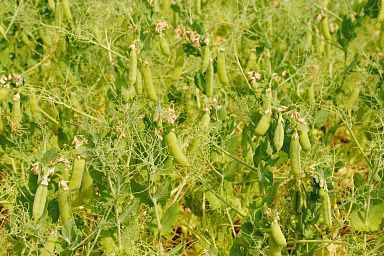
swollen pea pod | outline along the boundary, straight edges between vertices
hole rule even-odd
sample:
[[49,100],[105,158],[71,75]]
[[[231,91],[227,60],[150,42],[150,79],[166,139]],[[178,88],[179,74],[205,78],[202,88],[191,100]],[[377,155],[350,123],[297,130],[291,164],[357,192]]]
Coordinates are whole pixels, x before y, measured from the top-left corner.
[[290,155],[291,171],[294,177],[298,178],[301,174],[300,152],[300,147],[299,136],[297,132],[295,132],[292,136],[290,144],[289,155]]
[[306,35],[305,40],[305,49],[310,49],[312,46],[313,37],[312,34],[312,26],[311,22],[308,22]]
[[180,80],[179,79],[182,73],[183,69],[185,56],[184,55],[184,51],[182,47],[179,47],[176,51],[176,58],[175,65],[171,79],[174,81]]
[[272,107],[273,101],[273,97],[272,90],[271,88],[267,88],[265,93],[265,97],[263,103],[263,108],[264,110],[271,109]]
[[251,49],[250,52],[246,66],[244,72],[245,70],[245,74],[246,73],[250,71],[252,71],[256,69],[256,64],[257,58],[256,53],[256,49]]
[[214,92],[215,83],[214,76],[214,70],[213,66],[212,59],[210,59],[207,71],[205,76],[206,84],[206,93],[207,97],[211,98],[213,96]]
[[380,7],[378,15],[378,22],[383,22],[384,20],[384,0],[381,0],[380,3]]
[[159,40],[161,51],[164,56],[168,58],[171,56],[171,52],[169,46],[169,45],[165,37],[163,36],[165,35],[159,35]]
[[83,177],[79,195],[80,201],[81,199],[84,204],[87,204],[92,200],[94,191],[93,182],[93,180],[88,170],[85,170]]
[[46,177],[45,177],[39,184],[35,194],[32,212],[33,219],[36,220],[40,219],[42,216],[44,212],[47,199],[48,191],[48,181]]
[[0,134],[2,134],[3,133],[5,129],[2,117],[2,110],[0,106]]
[[269,246],[269,248],[270,256],[281,256],[281,248],[277,245],[272,236],[269,236],[268,240]]
[[60,27],[62,26],[63,22],[63,9],[62,11],[63,4],[64,3],[61,2],[57,3],[55,10],[55,16],[54,14],[55,22],[55,26]]
[[202,48],[202,57],[201,72],[204,73],[207,71],[210,61],[211,57],[210,56],[209,39],[207,37],[205,40],[205,44]]
[[14,94],[13,101],[12,114],[11,118],[12,126],[13,130],[17,130],[20,128],[21,122],[21,110],[20,95],[18,92],[15,96]]
[[271,230],[272,236],[277,245],[282,247],[286,247],[287,245],[287,243],[283,233],[280,227],[280,226],[276,220],[274,220],[271,225]]
[[284,128],[283,119],[281,114],[279,114],[279,117],[277,125],[275,129],[274,134],[273,140],[276,151],[281,151],[279,150],[283,147],[284,139]]
[[196,15],[202,16],[200,15],[202,15],[201,4],[201,0],[195,0],[194,4],[194,8]]
[[329,22],[328,17],[326,14],[322,19],[320,24],[320,28],[323,35],[326,40],[331,41],[332,41],[332,37],[329,29]]
[[60,215],[60,220],[65,229],[67,233],[70,233],[73,227],[74,222],[73,219],[72,209],[71,204],[71,198],[70,191],[67,185],[65,180],[61,180],[63,181],[60,181],[60,185],[57,194],[58,203]]
[[330,198],[328,192],[323,188],[321,188],[320,191],[320,195],[322,198],[322,208],[324,224],[328,229],[332,224],[332,214]]
[[57,232],[53,231],[49,236],[43,248],[40,249],[40,256],[50,256],[55,255],[55,250],[57,239],[58,239]]
[[69,0],[62,0],[62,4],[63,8],[64,16],[68,21],[71,21],[72,20],[72,16],[70,8]]
[[141,72],[137,72],[137,76],[135,86],[135,90],[137,95],[138,95],[142,94],[143,90],[143,84]]
[[0,87],[0,101],[4,101],[8,96],[10,91],[10,88],[4,87]]
[[152,74],[149,63],[146,61],[143,62],[142,68],[144,84],[144,88],[149,99],[155,102],[159,101],[158,100],[157,94],[154,86],[152,78]]
[[85,168],[85,159],[83,158],[76,158],[74,162],[72,173],[69,183],[69,189],[72,191],[78,191],[81,185]]
[[129,59],[129,81],[131,85],[135,85],[137,80],[137,52],[135,44],[133,44],[129,47],[131,48]]
[[311,143],[308,136],[308,132],[309,130],[307,125],[304,121],[304,123],[300,123],[298,126],[299,138],[300,145],[304,151],[307,151],[311,150]]
[[40,110],[40,108],[38,104],[38,101],[35,95],[31,95],[29,101],[28,100],[28,105],[31,116],[32,117],[34,121],[40,120],[42,117]]
[[259,136],[263,136],[268,130],[270,126],[270,124],[272,112],[270,109],[267,109],[263,115],[258,123],[254,132],[255,135]]
[[219,48],[218,50],[217,65],[217,70],[219,79],[222,84],[227,86],[229,85],[229,81],[227,73],[226,64],[225,60],[224,49],[223,48]]
[[309,103],[313,104],[315,101],[315,97],[314,86],[312,82],[307,91],[307,99]]
[[54,11],[55,9],[55,0],[48,0],[48,8],[50,11]]
[[190,165],[188,159],[181,148],[178,142],[175,132],[172,129],[166,136],[166,140],[169,146],[171,155],[175,158],[176,162],[183,166],[188,166]]

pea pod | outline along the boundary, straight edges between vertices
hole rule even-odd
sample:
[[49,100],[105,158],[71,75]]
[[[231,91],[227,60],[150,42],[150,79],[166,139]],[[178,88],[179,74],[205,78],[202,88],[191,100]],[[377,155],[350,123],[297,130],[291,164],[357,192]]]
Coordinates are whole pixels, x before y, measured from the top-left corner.
[[272,113],[273,112],[269,109],[268,108],[262,116],[255,129],[254,134],[258,136],[263,136],[268,130],[270,126],[270,122]]
[[306,124],[307,123],[302,123],[298,125],[299,137],[300,146],[301,146],[304,151],[308,151],[311,150],[311,143],[308,136],[308,128]]
[[2,134],[3,133],[5,129],[2,117],[2,110],[0,107],[0,134]]
[[169,146],[171,154],[175,158],[176,162],[183,166],[189,166],[189,162],[187,157],[186,156],[183,152],[178,142],[176,135],[174,131],[170,131],[166,136],[166,140]]
[[277,125],[275,129],[273,141],[274,141],[274,144],[276,151],[281,151],[279,150],[283,147],[284,139],[284,127],[283,120],[281,115],[280,113]]
[[37,189],[35,194],[32,212],[33,219],[36,220],[40,219],[42,216],[44,212],[47,198],[48,190],[48,183],[46,179],[43,179],[41,183],[39,185]]
[[332,41],[332,37],[329,29],[329,25],[328,16],[324,16],[322,20],[321,19],[320,28],[322,33],[325,39],[329,41]]
[[202,16],[200,15],[202,15],[201,4],[201,0],[195,0],[194,4],[194,8],[196,15]]
[[287,245],[286,238],[285,240],[284,234],[283,234],[281,229],[280,226],[276,220],[274,220],[271,225],[271,230],[272,236],[277,245],[282,247],[286,247]]
[[159,35],[159,38],[160,48],[163,55],[168,58],[171,56],[171,52],[169,46],[169,45],[166,39],[163,35]]
[[74,162],[72,173],[69,183],[69,189],[72,191],[78,191],[81,185],[85,168],[85,159],[83,158],[76,158]]
[[209,63],[205,78],[206,80],[206,94],[209,98],[213,97],[214,91],[215,82],[214,79],[214,70],[212,60],[210,60]]
[[257,57],[256,54],[256,49],[251,49],[250,52],[247,63],[245,70],[245,73],[247,73],[247,72],[255,70],[256,66]]
[[13,130],[17,130],[20,128],[21,122],[21,109],[20,98],[20,94],[17,93],[14,97],[13,99],[12,116],[12,120],[11,118],[12,124],[12,126]]
[[305,40],[305,49],[310,49],[312,46],[312,42],[313,38],[312,33],[312,26],[311,22],[308,22],[306,35]]
[[53,231],[48,238],[43,248],[41,248],[39,256],[50,256],[55,255],[55,250],[57,239],[57,233],[54,231]]
[[220,82],[224,85],[227,86],[229,85],[229,81],[227,73],[225,58],[224,52],[222,48],[219,48],[218,52],[217,63],[217,71]]
[[60,216],[60,220],[66,231],[69,232],[72,230],[73,226],[73,217],[72,212],[71,201],[70,197],[71,197],[69,189],[66,184],[66,181],[62,180],[59,187],[57,194]]
[[72,19],[72,16],[70,7],[69,0],[62,0],[62,2],[64,17],[69,21],[73,20]]
[[135,86],[136,94],[138,95],[142,94],[143,90],[143,84],[141,72],[137,72],[137,76]]
[[93,184],[93,180],[88,170],[85,170],[84,173],[80,190],[79,198],[81,199],[84,204],[87,204],[92,200],[94,191]]
[[269,236],[268,240],[269,246],[269,248],[270,256],[281,256],[281,248],[277,245],[272,236]]
[[264,110],[270,109],[272,108],[273,100],[273,95],[272,90],[273,89],[269,88],[267,90],[266,88],[265,95],[263,103],[263,106]]
[[179,79],[182,73],[184,64],[184,51],[182,47],[179,47],[176,51],[176,58],[174,70],[171,79],[174,81],[180,80]]
[[8,97],[10,90],[9,88],[0,87],[0,102],[3,101]]
[[130,47],[131,48],[130,55],[129,61],[130,59],[129,66],[129,81],[131,85],[135,85],[137,80],[137,52],[136,47],[133,43]]
[[207,71],[210,61],[210,55],[209,42],[209,38],[205,39],[205,44],[207,44],[202,47],[202,60],[201,69],[202,73],[205,73]]
[[50,11],[54,11],[55,9],[55,0],[48,0],[48,8]]
[[145,61],[142,66],[143,77],[144,83],[144,87],[147,95],[149,99],[155,102],[159,101],[158,100],[157,94],[154,86],[152,78],[152,74],[149,63]]
[[291,172],[296,178],[300,177],[301,173],[300,153],[300,148],[299,135],[295,132],[292,136],[290,144],[290,148],[289,151],[291,167]]
[[384,0],[381,0],[380,3],[380,7],[378,15],[378,22],[380,22],[380,23],[384,21]]
[[324,224],[328,229],[332,224],[332,214],[330,198],[328,192],[322,188],[320,190],[320,195],[322,198],[322,208]]

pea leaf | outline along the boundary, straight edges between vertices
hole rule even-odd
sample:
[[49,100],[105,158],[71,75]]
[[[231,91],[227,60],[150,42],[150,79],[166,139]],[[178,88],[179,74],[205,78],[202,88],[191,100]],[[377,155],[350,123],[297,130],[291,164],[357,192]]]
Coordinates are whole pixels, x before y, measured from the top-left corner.
[[384,204],[381,204],[377,205],[372,205],[368,214],[367,220],[365,223],[365,212],[364,212],[360,210],[354,210],[351,214],[350,219],[351,223],[351,227],[357,231],[366,231],[370,232],[374,231],[378,231],[380,227],[380,225],[384,217]]
[[166,203],[170,196],[171,189],[171,185],[169,180],[167,180],[165,184],[160,186],[158,190],[156,192],[154,196],[154,197],[159,204],[163,206],[165,206]]
[[150,207],[154,206],[153,205],[153,203],[149,194],[148,187],[145,185],[139,183],[134,180],[131,180],[130,184],[133,195],[141,201],[139,202],[146,204]]
[[175,224],[176,224],[179,213],[178,205],[175,203],[169,207],[163,216],[161,220],[162,234],[162,235],[166,235],[171,232],[172,229]]

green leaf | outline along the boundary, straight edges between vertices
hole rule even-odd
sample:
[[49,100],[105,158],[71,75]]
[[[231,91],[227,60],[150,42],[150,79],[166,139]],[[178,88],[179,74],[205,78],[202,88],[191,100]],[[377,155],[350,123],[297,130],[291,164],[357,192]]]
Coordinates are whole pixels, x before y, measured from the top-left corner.
[[175,203],[169,207],[163,216],[161,220],[162,234],[162,235],[166,235],[171,232],[174,225],[176,224],[179,213],[178,205]]
[[57,154],[57,150],[53,148],[49,150],[44,153],[41,161],[43,165],[47,165],[50,162],[54,160],[55,160]]
[[357,231],[378,231],[383,218],[384,218],[384,204],[381,204],[377,205],[371,206],[370,211],[369,211],[367,220],[365,223],[365,212],[364,212],[360,210],[354,210],[351,214],[350,219],[351,223],[351,227]]
[[170,196],[171,188],[172,190],[171,185],[169,180],[167,180],[165,184],[160,186],[156,192],[154,196],[154,197],[159,204],[163,206],[165,206],[166,203]]
[[149,193],[148,186],[143,185],[139,183],[134,180],[131,180],[130,184],[133,195],[141,201],[139,202],[146,204],[150,207],[154,206],[152,201]]

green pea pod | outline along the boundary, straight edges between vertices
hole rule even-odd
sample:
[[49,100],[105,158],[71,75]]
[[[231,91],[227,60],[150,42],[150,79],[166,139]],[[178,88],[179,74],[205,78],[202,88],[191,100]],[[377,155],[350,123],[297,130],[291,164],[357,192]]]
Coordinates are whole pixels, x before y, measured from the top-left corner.
[[12,119],[11,119],[13,130],[17,130],[20,128],[21,124],[21,110],[20,95],[18,94],[17,93],[14,97],[12,111]]
[[42,216],[44,212],[47,198],[48,190],[48,183],[43,182],[46,180],[42,180],[44,181],[40,183],[37,189],[35,194],[32,212],[33,219],[36,220],[40,219]]
[[223,85],[227,86],[229,85],[229,81],[227,73],[225,58],[225,57],[224,53],[222,49],[219,49],[218,53],[217,62],[217,68],[218,76],[220,81]]
[[272,90],[271,88],[267,88],[265,92],[265,98],[264,96],[263,106],[264,110],[267,110],[272,108],[273,100],[273,95]]
[[3,133],[5,129],[2,116],[2,110],[0,107],[0,134],[2,134]]
[[55,231],[51,233],[46,242],[43,248],[41,248],[39,256],[50,256],[55,255],[55,250],[57,239],[57,234]]
[[322,20],[321,19],[320,28],[322,33],[325,39],[329,41],[332,41],[332,37],[329,29],[329,25],[328,16],[324,16]]
[[168,58],[171,56],[171,52],[169,46],[169,45],[166,39],[163,35],[159,35],[159,40],[161,51],[164,56]]
[[214,70],[212,61],[210,60],[206,74],[205,79],[206,77],[206,94],[209,98],[213,97],[215,84],[214,77]]
[[269,248],[270,256],[281,256],[281,248],[277,245],[272,236],[269,236],[268,240],[269,244]]
[[136,48],[134,44],[132,44],[130,48],[131,48],[130,56],[129,61],[130,59],[129,66],[129,81],[131,85],[135,85],[136,84],[138,72],[137,71],[137,52]]
[[168,144],[170,149],[171,155],[175,158],[176,162],[183,166],[189,166],[189,162],[187,157],[186,156],[183,152],[178,142],[176,135],[174,131],[170,131],[166,136],[166,140]]
[[144,83],[144,88],[149,99],[155,102],[159,101],[158,100],[158,97],[154,86],[152,78],[152,74],[149,63],[145,61],[142,66],[143,77]]
[[312,26],[311,22],[308,22],[308,26],[305,39],[305,49],[310,49],[312,46],[313,37],[312,34]]
[[275,129],[273,141],[274,141],[274,144],[276,151],[281,151],[279,150],[283,147],[284,137],[284,127],[283,120],[281,115],[280,113],[277,125]]
[[143,90],[143,84],[141,72],[137,72],[137,76],[135,86],[136,94],[138,95],[142,94]]
[[55,21],[55,25],[58,27],[62,27],[63,21],[63,12],[62,7],[63,9],[63,4],[62,2],[58,2],[55,9],[55,16],[54,14]]
[[7,88],[0,87],[0,102],[3,101],[8,97],[10,90],[11,89]]
[[73,219],[71,203],[71,196],[68,187],[61,185],[58,190],[57,195],[58,202],[60,215],[60,220],[66,231],[67,232],[71,232],[71,231],[73,227]]
[[257,58],[256,53],[256,49],[251,49],[250,52],[247,63],[245,70],[245,74],[246,73],[250,71],[254,71],[256,68],[256,64]]
[[81,185],[85,168],[85,159],[83,158],[76,158],[74,162],[72,173],[69,183],[69,189],[72,191],[78,191]]
[[48,0],[48,9],[51,11],[55,11],[55,0]]
[[181,47],[176,50],[176,58],[174,70],[171,79],[174,81],[180,80],[179,79],[182,73],[184,64],[184,51],[182,47]]
[[320,193],[321,191],[320,195],[322,196],[322,207],[324,224],[328,229],[332,224],[332,214],[330,198],[328,192],[321,188]]
[[296,133],[294,133],[291,139],[289,152],[290,158],[291,168],[291,172],[296,178],[300,177],[301,173],[300,153],[300,148],[299,135]]
[[378,22],[380,22],[380,23],[384,21],[384,0],[381,0],[380,3],[380,7],[378,15]]
[[210,61],[210,54],[209,43],[208,45],[209,40],[207,38],[206,40],[206,45],[202,47],[202,60],[201,69],[202,73],[205,73],[207,71]]
[[263,115],[258,123],[254,132],[255,135],[259,136],[263,136],[268,130],[270,126],[270,123],[272,111],[269,109],[265,111],[264,115]]
[[73,20],[72,19],[72,16],[70,8],[69,0],[62,0],[62,2],[64,17],[69,21]]
[[93,181],[93,180],[88,170],[85,170],[84,173],[80,190],[80,194],[79,196],[81,201],[85,204],[87,204],[92,200],[94,192]]
[[194,5],[195,14],[200,16],[202,15],[201,4],[201,0],[195,0]]
[[304,123],[298,125],[299,136],[299,140],[301,148],[305,151],[310,151],[311,149],[311,143],[308,136],[308,128],[306,124]]
[[272,236],[277,245],[282,247],[286,247],[287,245],[287,243],[283,233],[281,229],[279,223],[278,225],[277,221],[273,221],[271,226],[271,230]]

